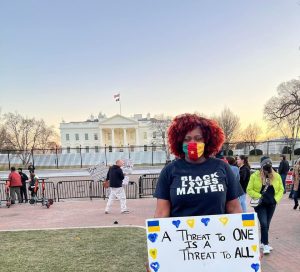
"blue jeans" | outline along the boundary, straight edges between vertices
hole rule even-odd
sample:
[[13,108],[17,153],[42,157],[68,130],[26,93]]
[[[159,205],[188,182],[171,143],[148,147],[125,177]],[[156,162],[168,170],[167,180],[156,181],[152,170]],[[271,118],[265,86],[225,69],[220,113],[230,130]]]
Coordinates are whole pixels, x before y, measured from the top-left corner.
[[261,233],[261,243],[265,245],[267,245],[269,244],[268,235],[270,223],[276,207],[276,205],[266,205],[262,204],[255,208],[254,208],[257,215],[260,223]]
[[286,183],[285,185],[287,174],[280,174],[282,181],[284,189],[284,193],[286,193]]
[[246,194],[244,194],[240,196],[239,199],[242,209],[242,210],[245,214],[247,211],[246,196]]

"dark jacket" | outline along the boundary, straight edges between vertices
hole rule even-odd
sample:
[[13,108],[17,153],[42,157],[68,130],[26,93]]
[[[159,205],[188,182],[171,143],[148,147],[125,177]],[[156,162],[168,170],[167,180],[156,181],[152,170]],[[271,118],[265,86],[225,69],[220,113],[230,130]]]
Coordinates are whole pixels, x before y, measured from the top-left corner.
[[286,160],[282,160],[280,163],[278,170],[278,172],[281,176],[283,174],[286,175],[288,173],[289,169],[289,162]]
[[250,177],[250,171],[249,167],[245,166],[247,165],[242,165],[244,166],[240,167],[239,172],[240,170],[240,183],[244,192],[245,194],[246,192],[249,181]]
[[109,170],[107,174],[107,181],[108,179],[110,183],[110,187],[117,188],[122,187],[122,183],[124,178],[124,175],[122,170],[119,166],[115,165],[113,165]]
[[22,172],[20,173],[19,173],[21,177],[22,182],[22,186],[25,187],[26,187],[26,181],[28,180],[28,176],[24,173]]

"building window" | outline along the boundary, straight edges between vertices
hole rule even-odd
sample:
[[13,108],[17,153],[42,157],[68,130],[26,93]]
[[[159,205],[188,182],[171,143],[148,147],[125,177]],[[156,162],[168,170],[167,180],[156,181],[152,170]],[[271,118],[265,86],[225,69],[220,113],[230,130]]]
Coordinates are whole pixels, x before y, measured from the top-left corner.
[[89,153],[89,146],[86,146],[85,149],[85,153]]
[[130,152],[134,152],[134,145],[130,145]]
[[95,153],[98,153],[99,151],[99,147],[97,146],[95,146]]
[[98,140],[98,134],[96,132],[94,135],[94,140]]
[[85,140],[88,140],[88,135],[89,134],[85,133]]
[[156,131],[154,131],[153,134],[153,138],[156,138]]
[[147,137],[147,132],[144,132],[144,138],[146,141]]
[[66,134],[66,140],[69,141],[70,139],[69,134]]
[[70,153],[70,147],[67,147],[67,153]]
[[81,149],[80,151],[80,147],[77,146],[76,148],[76,152],[79,153],[80,153]]
[[77,132],[75,135],[75,140],[77,140],[78,142],[79,138],[79,134]]

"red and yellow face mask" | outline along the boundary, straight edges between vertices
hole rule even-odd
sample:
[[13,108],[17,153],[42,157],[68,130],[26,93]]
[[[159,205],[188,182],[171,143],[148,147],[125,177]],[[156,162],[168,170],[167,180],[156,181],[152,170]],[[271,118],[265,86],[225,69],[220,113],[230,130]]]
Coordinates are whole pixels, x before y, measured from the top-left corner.
[[205,144],[203,143],[191,142],[189,143],[184,143],[183,146],[183,152],[185,153],[186,157],[190,159],[195,161],[199,159],[203,154],[204,152]]

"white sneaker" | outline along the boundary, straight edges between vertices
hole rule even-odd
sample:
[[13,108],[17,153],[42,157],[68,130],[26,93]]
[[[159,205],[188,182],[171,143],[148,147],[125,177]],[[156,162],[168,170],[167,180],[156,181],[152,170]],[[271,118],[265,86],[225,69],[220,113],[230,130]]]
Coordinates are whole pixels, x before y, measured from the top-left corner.
[[[263,249],[264,248],[264,244],[261,243],[260,245],[260,249]],[[274,248],[269,245],[266,246],[268,246],[270,251],[274,250],[272,249]]]
[[264,245],[263,250],[263,254],[270,254],[270,250],[268,245]]

